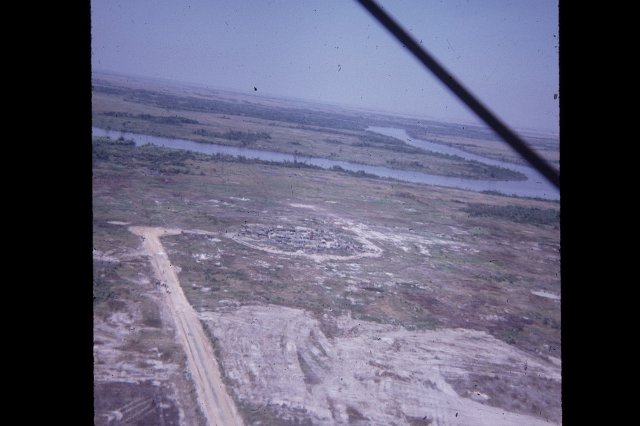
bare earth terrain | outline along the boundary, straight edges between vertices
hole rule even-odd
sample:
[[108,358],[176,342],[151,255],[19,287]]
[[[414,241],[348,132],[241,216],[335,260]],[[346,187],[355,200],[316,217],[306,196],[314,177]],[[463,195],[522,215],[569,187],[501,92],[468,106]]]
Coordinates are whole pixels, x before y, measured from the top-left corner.
[[[225,158],[98,138],[93,140],[93,192],[94,424],[99,425],[331,425],[527,425],[562,424],[559,203],[551,201],[517,198],[356,176],[343,172]],[[220,122],[246,132],[243,124],[273,127],[269,144],[284,144],[312,133],[320,141],[336,130],[345,144],[361,131],[347,128],[366,119],[346,115],[332,129],[330,116],[316,115],[327,123],[299,124],[306,116],[292,110],[313,106],[266,100],[260,114],[282,114],[277,121],[245,116],[234,105],[251,97],[209,92],[191,87],[173,87],[166,94],[229,102],[238,115],[189,112],[188,116],[215,128]],[[94,97],[99,113],[114,111],[125,103],[131,126],[152,126],[152,119],[130,119],[149,112],[150,105],[135,106],[140,93],[121,92]],[[181,134],[190,123],[158,124],[156,132]],[[325,107],[316,107],[316,113],[338,114]],[[342,155],[359,155],[354,145]],[[437,157],[431,164],[436,169],[444,164]],[[287,131],[299,132],[287,140]],[[102,114],[100,120],[115,118]]]
[[144,241],[143,245],[150,257],[157,277],[166,289],[166,299],[176,326],[176,331],[187,357],[189,369],[196,388],[201,409],[210,425],[241,425],[242,421],[237,414],[233,401],[229,397],[222,382],[216,360],[210,343],[205,335],[200,322],[184,296],[176,274],[159,240],[160,236],[175,234],[181,232],[177,230],[140,227],[130,227],[131,232],[142,237]]
[[[427,419],[435,424],[500,425],[515,424],[548,424],[546,420],[484,404],[490,397],[480,389],[469,386],[464,392],[457,393],[447,381],[466,377],[470,373],[489,375],[506,383],[518,381],[519,377],[528,375],[547,380],[560,381],[560,372],[558,367],[541,362],[484,333],[465,329],[449,329],[434,331],[409,331],[401,327],[378,324],[341,316],[334,319],[335,334],[330,337],[324,334],[318,320],[301,310],[270,305],[231,308],[219,313],[202,312],[201,317],[220,341],[226,371],[239,393],[239,398],[251,402],[259,416],[261,410],[274,410],[285,420],[293,421],[302,414],[314,424],[410,424]],[[242,353],[242,359],[232,356]]]
[[[461,328],[432,331],[410,331],[402,327],[353,319],[350,315],[330,316],[326,313],[319,320],[306,311],[273,305],[252,305],[228,304],[217,312],[203,311],[196,313],[186,300],[173,265],[160,241],[161,237],[183,234],[217,236],[213,232],[131,226],[130,231],[141,237],[158,279],[157,285],[164,287],[167,305],[177,326],[176,331],[185,351],[201,409],[210,424],[243,424],[222,380],[211,343],[202,328],[201,321],[216,339],[227,376],[236,391],[236,397],[255,406],[249,417],[260,418],[264,411],[276,414],[281,421],[292,422],[302,415],[314,424],[394,424],[413,423],[496,425],[523,424],[545,424],[549,421],[484,404],[490,397],[486,388],[470,387],[459,393],[448,382],[465,380],[470,373],[487,376],[505,384],[516,384],[526,377],[555,382],[560,381],[560,367],[555,363],[543,362],[482,332]],[[122,409],[125,413],[143,403],[142,401]]]

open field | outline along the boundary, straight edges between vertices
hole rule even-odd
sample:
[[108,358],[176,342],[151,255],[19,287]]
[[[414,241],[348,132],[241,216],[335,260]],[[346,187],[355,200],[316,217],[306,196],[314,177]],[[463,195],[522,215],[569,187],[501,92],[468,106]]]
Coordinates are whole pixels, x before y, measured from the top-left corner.
[[[94,298],[95,424],[124,424],[207,425],[220,417],[249,425],[336,424],[423,425],[500,425],[561,423],[560,270],[559,203],[548,201],[523,199],[354,176],[336,171],[249,162],[149,146],[141,147],[102,138],[93,140]],[[177,116],[204,123],[211,114],[180,111],[142,110],[132,104],[128,115]],[[235,118],[234,125],[216,132],[272,133],[255,124],[257,118]],[[164,123],[127,116],[122,118],[162,133]],[[128,103],[106,97],[96,102],[109,111]],[[207,97],[196,88],[183,87],[189,96]],[[171,129],[194,125],[174,118]],[[336,132],[360,132],[337,127]],[[328,131],[303,130],[311,135]],[[284,137],[284,123],[276,126]]]

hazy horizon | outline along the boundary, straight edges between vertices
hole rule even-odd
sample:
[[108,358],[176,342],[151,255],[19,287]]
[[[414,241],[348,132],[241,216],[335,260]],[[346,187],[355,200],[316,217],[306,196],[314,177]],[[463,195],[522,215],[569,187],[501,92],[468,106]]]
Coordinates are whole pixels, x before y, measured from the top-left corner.
[[[150,2],[146,0],[128,2],[92,0],[92,71],[162,79],[206,87],[252,93],[258,96],[277,96],[414,116],[455,123],[482,124],[356,2],[300,2],[282,1],[260,2],[200,1]],[[518,3],[497,0],[480,2],[471,0],[446,2],[378,2],[394,17],[469,89],[510,126],[519,129],[558,134],[558,71],[557,1]]]

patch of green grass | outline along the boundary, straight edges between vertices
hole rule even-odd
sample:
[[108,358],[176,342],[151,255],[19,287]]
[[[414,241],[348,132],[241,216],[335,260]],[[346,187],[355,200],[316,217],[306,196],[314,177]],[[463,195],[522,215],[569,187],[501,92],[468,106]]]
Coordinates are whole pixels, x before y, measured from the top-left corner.
[[436,318],[430,317],[422,317],[411,320],[411,323],[405,324],[404,325],[407,330],[434,330],[438,328],[441,324]]
[[108,137],[94,137],[92,141],[94,145],[98,144],[106,144],[120,146],[134,146],[135,142],[130,139],[126,139],[122,136],[117,139],[112,139]]
[[181,117],[176,115],[170,116],[156,116],[148,114],[133,114],[124,112],[110,111],[101,113],[101,115],[112,117],[125,118],[131,118],[145,120],[150,121],[155,123],[176,125],[187,124],[200,124],[197,120],[190,119],[185,117]]
[[507,282],[511,284],[518,282],[521,278],[519,276],[512,273],[500,272],[491,273],[491,272],[482,273],[476,274],[474,278],[491,282],[501,283],[502,282]]
[[[264,132],[248,132],[232,130],[223,133],[212,131],[202,128],[201,128],[194,131],[193,133],[197,135],[231,140],[240,142],[243,147],[254,143],[260,140],[271,140],[271,134]],[[209,143],[205,139],[204,143]]]
[[514,329],[510,329],[510,330],[504,332],[498,336],[498,339],[502,340],[507,343],[511,345],[515,345],[516,344],[520,334],[518,330]]
[[490,229],[476,226],[470,229],[471,234],[475,236],[487,236],[491,235],[491,233]]
[[559,225],[560,217],[560,211],[553,209],[542,209],[535,207],[525,207],[514,205],[509,205],[503,206],[472,203],[462,210],[473,217],[490,217],[504,219],[519,223],[524,223],[538,225]]
[[94,260],[93,275],[93,305],[95,306],[100,305],[108,301],[112,301],[116,299],[116,289],[113,287],[117,277],[116,267],[112,263],[99,261]]
[[346,117],[342,114],[295,108],[276,107],[254,103],[246,103],[217,99],[204,99],[197,97],[164,93],[141,89],[130,89],[105,83],[92,85],[93,93],[102,93],[123,96],[128,101],[178,111],[192,111],[216,114],[221,113],[246,117],[253,117],[265,120],[281,121],[303,125],[310,125],[337,129],[364,130],[365,124],[356,117]]
[[114,298],[115,294],[112,289],[112,285],[110,281],[104,278],[100,277],[95,277],[93,281],[93,302],[94,306],[101,304],[105,302]]

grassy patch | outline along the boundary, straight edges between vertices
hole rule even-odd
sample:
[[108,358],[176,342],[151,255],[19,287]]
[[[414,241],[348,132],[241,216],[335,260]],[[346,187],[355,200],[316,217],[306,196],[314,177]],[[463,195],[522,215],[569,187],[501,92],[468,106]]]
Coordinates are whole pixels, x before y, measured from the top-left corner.
[[508,410],[514,412],[541,417],[556,422],[561,420],[561,404],[559,396],[561,391],[561,384],[557,381],[542,377],[526,370],[523,364],[521,374],[480,374],[472,373],[465,377],[446,377],[447,380],[460,395],[468,395],[474,392],[480,392],[490,397],[484,404]]
[[346,118],[341,114],[295,108],[272,107],[266,105],[235,102],[215,99],[205,99],[189,96],[182,96],[142,89],[130,89],[102,84],[94,84],[92,88],[93,92],[117,95],[124,95],[126,100],[152,106],[176,110],[212,113],[220,113],[300,124],[341,129],[363,130],[365,126],[352,118]]
[[94,137],[93,140],[94,147],[96,145],[101,145],[108,144],[106,145],[125,146],[134,146],[135,142],[130,139],[125,139],[124,137],[120,137],[117,139],[112,139],[109,137]]
[[504,206],[480,204],[472,203],[462,210],[473,217],[489,217],[509,220],[514,222],[538,225],[559,225],[560,217],[560,211],[553,209],[543,209],[535,207],[525,207],[514,205],[508,205]]
[[[223,133],[212,131],[202,128],[194,130],[193,134],[209,137],[218,138],[236,141],[239,141],[242,146],[247,146],[256,142],[259,140],[271,140],[271,134],[264,132],[256,132],[231,130]],[[205,140],[204,143],[209,142]]]
[[156,386],[150,381],[143,381],[139,383],[113,382],[99,382],[94,384],[94,395],[95,425],[106,425],[111,423],[109,414],[117,410],[122,415],[121,424],[160,424],[168,426],[180,426],[180,417],[179,408],[174,401],[171,389],[167,386]]
[[95,277],[93,281],[93,304],[97,305],[113,299],[115,294],[112,289],[112,285],[110,281],[101,277]]
[[115,284],[118,280],[119,276],[116,270],[116,265],[110,262],[106,262],[94,260],[93,265],[93,303],[94,307],[100,305],[105,304],[105,302],[114,302],[117,298],[117,289]]
[[121,118],[129,118],[145,120],[155,123],[164,124],[176,125],[189,124],[200,124],[197,120],[190,119],[185,117],[181,117],[176,115],[170,116],[158,116],[147,114],[134,114],[123,112],[111,111],[106,112],[100,113],[105,116]]

